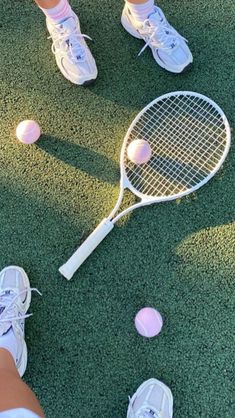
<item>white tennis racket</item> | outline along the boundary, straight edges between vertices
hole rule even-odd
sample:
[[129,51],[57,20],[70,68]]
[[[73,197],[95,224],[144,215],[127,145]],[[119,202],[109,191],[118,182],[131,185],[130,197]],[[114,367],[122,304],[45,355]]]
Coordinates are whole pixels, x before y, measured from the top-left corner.
[[[149,204],[174,200],[195,191],[211,179],[224,162],[230,146],[230,129],[228,121],[224,113],[212,100],[198,93],[184,91],[166,94],[153,101],[142,110],[136,117],[129,128],[123,142],[120,160],[121,177],[120,182],[120,193],[116,204],[109,216],[102,221],[94,231],[59,270],[64,277],[70,280],[75,272],[113,228],[118,220],[132,210]],[[136,165],[127,158],[127,147],[134,139],[143,139],[149,142],[152,152],[151,160],[142,165]],[[124,189],[128,189],[141,200],[118,214],[117,213],[122,201]]]

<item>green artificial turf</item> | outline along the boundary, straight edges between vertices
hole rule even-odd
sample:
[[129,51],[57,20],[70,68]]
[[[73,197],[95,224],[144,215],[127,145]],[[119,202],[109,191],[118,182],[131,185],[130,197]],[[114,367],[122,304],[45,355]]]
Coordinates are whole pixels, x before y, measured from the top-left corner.
[[[209,96],[223,108],[233,128],[235,123],[235,9],[233,0],[172,0],[159,2],[169,19],[188,39],[194,58],[194,65],[191,71],[178,76],[165,72],[155,64],[149,49],[137,58],[143,43],[129,36],[119,24],[123,1],[73,0],[74,10],[79,11],[83,34],[87,33],[95,40],[89,44],[97,60],[99,76],[95,84],[87,88],[75,86],[63,79],[52,56],[42,14],[30,0],[0,0],[0,39],[1,43],[0,80],[1,93],[0,166],[1,207],[0,216],[0,262],[2,268],[11,263],[23,266],[30,276],[32,286],[41,290],[43,296],[34,295],[31,310],[35,315],[27,321],[27,341],[29,349],[29,361],[25,380],[37,394],[49,418],[125,418],[129,397],[145,379],[156,377],[171,387],[174,397],[174,418],[235,418],[234,376],[235,340],[234,336],[235,264],[234,190],[235,174],[234,143],[222,169],[216,177],[195,194],[176,202],[157,205],[137,210],[119,223],[112,233],[84,264],[70,283],[58,274],[58,268],[111,209],[118,195],[119,171],[119,154],[124,134],[133,118],[142,107],[161,94],[175,90],[193,90]],[[164,316],[163,330],[157,338],[147,340],[137,335],[132,321],[136,313],[142,306],[155,306]],[[33,146],[24,146],[15,139],[14,131],[18,121],[31,118],[37,120],[44,131],[40,141]]]

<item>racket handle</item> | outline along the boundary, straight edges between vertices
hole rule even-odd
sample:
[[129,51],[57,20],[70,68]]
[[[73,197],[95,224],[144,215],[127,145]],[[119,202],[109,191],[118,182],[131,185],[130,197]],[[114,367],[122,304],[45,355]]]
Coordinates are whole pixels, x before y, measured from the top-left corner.
[[114,224],[109,219],[105,218],[84,242],[75,252],[69,259],[66,263],[59,268],[60,273],[68,280],[70,280],[74,274],[86,259],[94,250],[108,234],[113,228]]

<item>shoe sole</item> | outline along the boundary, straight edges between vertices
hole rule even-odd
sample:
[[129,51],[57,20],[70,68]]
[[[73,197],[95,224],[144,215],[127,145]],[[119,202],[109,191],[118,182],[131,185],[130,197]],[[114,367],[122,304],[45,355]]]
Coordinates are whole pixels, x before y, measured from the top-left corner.
[[81,86],[86,87],[92,85],[96,80],[96,78],[86,81],[82,84],[80,84]]
[[[144,38],[135,30],[132,30],[128,22],[128,20],[125,14],[126,13],[122,13],[121,19],[121,23],[124,29],[130,34],[134,37],[138,39],[142,39],[145,42]],[[153,55],[153,57],[154,59],[160,67],[173,74],[180,74],[186,72],[192,66],[192,62],[191,62],[184,67],[181,71],[173,71],[168,69],[160,59]],[[150,46],[149,46],[151,50],[152,54],[154,53],[153,52]]]
[[181,74],[185,74],[183,73],[187,72],[191,70],[193,66],[193,62],[190,62],[181,72]]

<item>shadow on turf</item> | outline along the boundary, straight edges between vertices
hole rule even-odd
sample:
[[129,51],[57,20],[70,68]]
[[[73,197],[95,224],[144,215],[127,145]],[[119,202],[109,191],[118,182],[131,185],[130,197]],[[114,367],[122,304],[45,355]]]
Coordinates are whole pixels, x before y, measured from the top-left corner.
[[[209,373],[211,383],[219,381],[219,389],[223,384],[229,397],[232,372],[228,367],[232,340],[229,324],[233,308],[227,295],[229,279],[234,276],[232,270],[219,288],[222,277],[212,269],[198,272],[190,258],[183,264],[180,256],[172,260],[176,246],[189,235],[209,226],[228,223],[233,213],[234,203],[229,192],[230,184],[219,180],[197,192],[195,200],[184,198],[180,204],[158,205],[136,211],[130,222],[107,239],[71,282],[67,283],[60,278],[56,281],[58,265],[70,254],[73,243],[81,232],[79,224],[52,207],[50,203],[30,193],[21,185],[7,181],[0,188],[2,200],[1,216],[1,258],[2,266],[12,262],[23,265],[38,288],[43,291],[44,299],[34,298],[35,319],[29,326],[28,340],[31,351],[27,381],[37,389],[49,413],[56,403],[57,416],[62,416],[63,402],[69,382],[74,381],[73,393],[80,400],[79,416],[86,416],[87,405],[94,396],[101,411],[99,415],[105,418],[117,407],[121,417],[126,406],[125,395],[134,391],[140,382],[152,376],[166,381],[180,395],[183,382],[187,381],[193,389],[194,404],[206,405],[207,399],[201,398],[198,392]],[[159,339],[149,341],[139,338],[133,327],[133,318],[136,311],[147,303],[158,307],[166,316],[165,326]],[[70,396],[69,400],[71,411],[64,418],[76,417],[77,405]],[[217,410],[227,410],[227,401],[223,399],[218,401]],[[224,209],[217,213],[219,191]],[[211,360],[215,355],[223,359],[211,365]],[[214,391],[213,384],[207,387],[212,398]],[[50,327],[43,323],[43,318],[50,318]],[[91,416],[95,416],[96,404],[91,411]],[[210,217],[203,216],[208,210]],[[45,367],[42,376],[42,363]],[[228,372],[223,372],[225,365]],[[100,389],[94,392],[94,387]]]
[[42,149],[51,155],[64,162],[74,167],[79,169],[93,177],[95,177],[105,182],[113,184],[118,184],[120,176],[119,171],[119,165],[114,161],[101,154],[98,153],[88,148],[85,148],[77,144],[69,142],[63,139],[52,136],[43,136],[39,143],[38,142],[38,147]]

